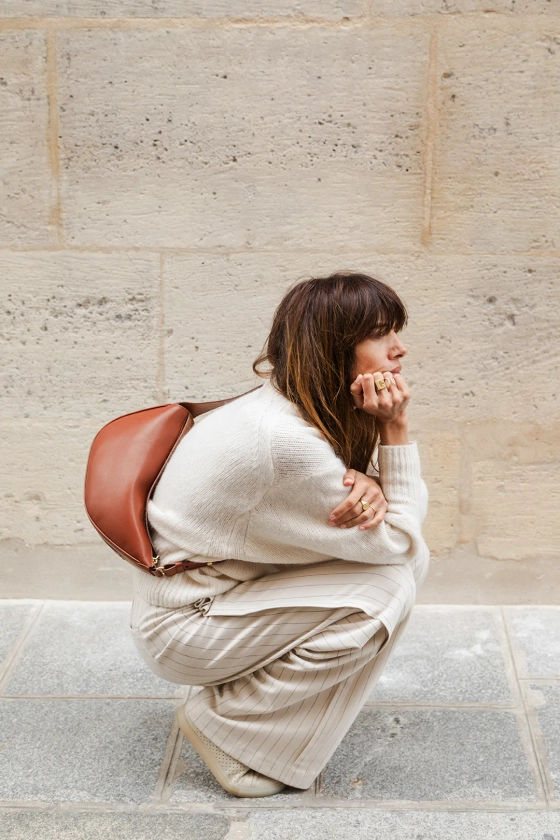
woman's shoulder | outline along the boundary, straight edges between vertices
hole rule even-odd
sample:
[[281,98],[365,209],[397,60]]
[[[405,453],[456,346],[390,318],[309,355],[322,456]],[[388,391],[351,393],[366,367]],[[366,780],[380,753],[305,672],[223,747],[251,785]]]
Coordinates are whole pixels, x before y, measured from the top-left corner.
[[302,415],[298,407],[277,391],[266,414],[269,431],[271,454],[275,478],[293,477],[330,470],[334,467],[345,467],[333,450],[332,446],[317,427],[307,421]]

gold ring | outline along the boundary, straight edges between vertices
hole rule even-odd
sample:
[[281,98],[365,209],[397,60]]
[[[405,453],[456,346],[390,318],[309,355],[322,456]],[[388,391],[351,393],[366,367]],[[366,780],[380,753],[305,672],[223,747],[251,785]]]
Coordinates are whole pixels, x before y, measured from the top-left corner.
[[360,500],[362,507],[362,511],[364,511],[368,510],[371,506],[369,502],[364,502],[363,498],[362,500],[361,498]]
[[377,388],[378,391],[387,388],[387,385],[384,378],[376,380],[375,379],[375,384]]

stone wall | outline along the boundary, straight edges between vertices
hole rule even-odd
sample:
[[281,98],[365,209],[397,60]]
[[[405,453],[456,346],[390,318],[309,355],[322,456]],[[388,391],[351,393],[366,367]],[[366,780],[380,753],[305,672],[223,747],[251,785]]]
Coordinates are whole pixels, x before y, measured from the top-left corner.
[[83,478],[89,446],[99,427],[113,417],[154,403],[235,395],[260,383],[250,371],[282,294],[295,280],[339,269],[365,270],[394,286],[410,308],[410,325],[402,336],[409,349],[404,373],[412,391],[411,426],[419,445],[431,503],[424,530],[434,561],[422,598],[431,600],[490,602],[556,598],[560,587],[559,481],[560,123],[560,4],[543,0],[294,0],[284,3],[250,0],[0,0],[0,151],[3,167],[0,222],[2,431],[0,535],[8,594],[56,597],[67,580],[85,597],[127,597],[128,569],[99,541],[83,509]]

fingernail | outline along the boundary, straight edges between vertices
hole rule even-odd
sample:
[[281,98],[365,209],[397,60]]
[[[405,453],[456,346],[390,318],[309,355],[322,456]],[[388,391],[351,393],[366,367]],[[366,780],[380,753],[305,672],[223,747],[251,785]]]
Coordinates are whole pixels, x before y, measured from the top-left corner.
[[346,525],[345,524],[341,524],[340,527],[341,528],[346,528]]

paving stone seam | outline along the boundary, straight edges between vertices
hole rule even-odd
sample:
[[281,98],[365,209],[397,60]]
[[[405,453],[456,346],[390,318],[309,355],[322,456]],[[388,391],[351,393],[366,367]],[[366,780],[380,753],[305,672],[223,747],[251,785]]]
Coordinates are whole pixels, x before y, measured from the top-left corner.
[[[414,701],[388,700],[371,700],[364,703],[364,708],[394,709],[433,710],[441,709],[461,711],[471,709],[477,711],[516,711],[519,707],[515,704],[479,702],[481,703],[469,702],[462,703]],[[147,700],[175,702],[179,699],[182,703],[183,698],[169,695],[84,695],[0,695],[0,701],[68,701],[72,700],[127,701]],[[525,678],[524,682],[550,681],[555,682],[559,681],[549,678]]]
[[171,729],[168,741],[169,755],[166,753],[160,769],[160,773],[152,799],[151,806],[155,806],[166,805],[169,801],[172,794],[176,777],[176,769],[182,751],[183,737],[175,716],[173,720]]
[[519,677],[520,686],[528,682],[549,682],[553,684],[560,682],[560,675],[532,675],[527,676]]
[[504,630],[507,641],[507,645],[503,652],[505,661],[511,666],[507,668],[508,679],[512,675],[512,691],[519,698],[522,714],[518,716],[520,737],[526,753],[539,797],[543,797],[549,806],[551,799],[550,773],[545,756],[544,745],[541,738],[535,737],[536,732],[531,720],[530,711],[519,676],[516,655],[517,650],[515,637],[509,626],[505,609],[501,607],[500,611]]
[[[544,780],[544,785],[547,793],[547,797],[550,804],[558,801],[555,792],[555,785],[551,770],[548,761],[548,751],[538,719],[536,700],[532,693],[529,685],[530,681],[526,680],[523,686],[523,694],[527,709],[527,716],[533,739],[537,755],[541,761],[541,770]],[[544,686],[548,682],[543,680],[539,684]],[[557,685],[553,679],[549,684]]]
[[150,804],[133,805],[101,802],[57,803],[17,800],[0,802],[0,813],[16,811],[26,812],[33,811],[44,813],[107,813],[152,814],[179,814],[187,812],[205,814],[227,812],[231,817],[237,813],[243,815],[252,811],[288,811],[309,809],[325,811],[352,810],[362,810],[380,812],[475,813],[553,813],[560,812],[560,803],[555,803],[550,806],[544,803],[516,802],[507,803],[488,800],[399,800],[365,799],[361,800],[331,799],[325,801],[318,798],[303,801],[259,802],[249,799],[241,801],[221,801],[215,804],[206,802],[154,807]]
[[107,695],[88,695],[84,694],[74,695],[69,694],[59,695],[53,695],[23,694],[19,695],[4,694],[0,694],[0,700],[99,700],[165,700],[174,701],[178,699],[176,695],[119,695],[115,694]]
[[519,709],[519,704],[512,703],[466,702],[462,703],[456,702],[435,701],[431,703],[426,701],[376,700],[367,700],[363,708],[398,709],[433,710],[441,709],[463,711],[463,710],[490,711],[515,711]]
[[27,619],[15,642],[0,668],[0,695],[11,677],[20,660],[29,639],[34,629],[38,622],[44,607],[44,602],[39,601],[30,615]]

